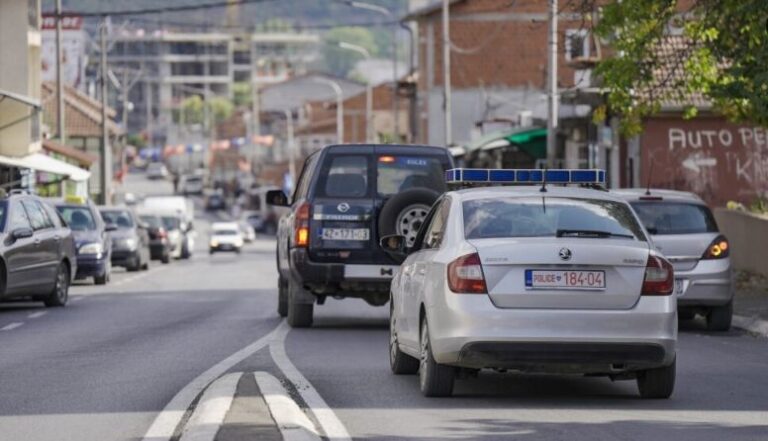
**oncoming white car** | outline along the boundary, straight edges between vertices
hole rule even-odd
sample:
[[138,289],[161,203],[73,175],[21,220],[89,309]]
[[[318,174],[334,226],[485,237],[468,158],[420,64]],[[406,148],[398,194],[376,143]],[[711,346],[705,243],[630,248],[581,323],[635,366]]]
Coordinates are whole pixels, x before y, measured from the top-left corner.
[[425,396],[451,396],[455,375],[473,373],[485,368],[550,373],[604,375],[616,379],[636,379],[642,398],[668,398],[674,390],[677,329],[676,299],[672,295],[674,280],[672,265],[655,250],[636,214],[624,200],[601,189],[557,186],[552,183],[589,183],[593,188],[604,181],[604,172],[596,170],[547,170],[547,184],[542,185],[542,170],[496,170],[459,169],[447,171],[448,183],[540,183],[536,185],[471,188],[445,193],[432,208],[413,248],[405,250],[403,236],[383,236],[381,245],[390,252],[408,254],[391,284],[390,363],[394,374],[420,374],[420,387]]

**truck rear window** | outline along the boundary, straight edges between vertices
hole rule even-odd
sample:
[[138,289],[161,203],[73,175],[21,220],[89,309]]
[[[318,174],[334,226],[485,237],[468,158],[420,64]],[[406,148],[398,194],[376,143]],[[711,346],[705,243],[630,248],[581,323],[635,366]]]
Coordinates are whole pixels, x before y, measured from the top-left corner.
[[[442,193],[446,190],[443,173],[447,165],[439,157],[421,156],[379,155],[372,156],[348,154],[346,155],[330,155],[326,158],[325,163],[321,170],[316,193],[319,197],[340,198],[358,198],[378,196],[385,197],[413,188],[428,188]],[[375,182],[375,188],[371,187]]]

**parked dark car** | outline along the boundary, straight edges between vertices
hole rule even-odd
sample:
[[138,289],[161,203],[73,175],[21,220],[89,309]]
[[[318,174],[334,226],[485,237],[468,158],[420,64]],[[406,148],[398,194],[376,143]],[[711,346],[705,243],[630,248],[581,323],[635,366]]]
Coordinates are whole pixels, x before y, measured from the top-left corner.
[[223,210],[226,209],[226,201],[224,196],[222,192],[212,192],[206,196],[205,201],[205,209],[209,211]]
[[111,261],[113,266],[123,267],[130,271],[147,270],[151,259],[150,252],[149,235],[146,224],[138,220],[130,209],[123,207],[99,207],[102,218],[107,225],[112,224],[118,228],[109,233],[112,241],[112,252]]
[[171,258],[172,246],[166,229],[160,216],[147,214],[139,216],[139,220],[146,225],[149,239],[150,256],[152,260],[159,260],[164,264],[169,263]]
[[96,285],[104,285],[109,281],[111,273],[111,265],[112,243],[108,233],[117,230],[116,226],[112,224],[106,224],[102,219],[94,203],[90,199],[73,197],[62,201],[55,201],[56,208],[72,231],[74,236],[77,252],[77,268],[76,279],[85,279],[92,276]]
[[0,268],[0,299],[5,300],[25,297],[43,301],[47,307],[63,306],[67,303],[70,284],[77,269],[75,242],[72,232],[54,208],[39,198],[28,194],[13,194],[0,198]]
[[452,159],[447,148],[411,145],[330,145],[307,157],[291,200],[280,190],[267,192],[267,202],[273,205],[290,207],[290,211],[280,219],[277,240],[277,263],[279,275],[278,314],[287,317],[288,324],[295,327],[311,326],[314,303],[323,304],[328,295],[335,298],[358,297],[375,306],[383,306],[389,301],[391,280],[401,261],[380,248],[380,237],[395,234],[404,236],[408,247],[413,244],[419,229],[432,205],[446,188],[443,172],[452,167]]

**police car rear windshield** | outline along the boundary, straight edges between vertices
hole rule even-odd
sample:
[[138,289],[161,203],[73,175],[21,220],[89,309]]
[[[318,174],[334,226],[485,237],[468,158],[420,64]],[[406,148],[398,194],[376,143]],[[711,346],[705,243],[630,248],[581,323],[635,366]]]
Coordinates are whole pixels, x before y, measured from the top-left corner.
[[643,223],[650,234],[659,235],[690,234],[715,233],[719,231],[711,210],[705,206],[697,204],[661,201],[643,201],[631,203]]
[[322,197],[337,198],[358,198],[387,197],[412,188],[428,188],[441,193],[447,190],[443,174],[448,165],[442,161],[442,157],[395,155],[329,155],[320,174],[317,194]]
[[647,241],[641,227],[632,211],[623,203],[603,200],[548,197],[526,197],[472,200],[463,202],[464,231],[466,239],[537,237],[562,237],[625,239]]

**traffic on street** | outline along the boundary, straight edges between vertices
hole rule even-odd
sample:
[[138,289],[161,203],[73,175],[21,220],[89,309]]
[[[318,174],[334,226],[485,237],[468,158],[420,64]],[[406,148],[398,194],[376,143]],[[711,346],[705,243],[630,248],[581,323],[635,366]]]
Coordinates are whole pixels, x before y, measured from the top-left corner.
[[189,1],[0,0],[0,441],[399,441],[594,440],[768,441],[768,168],[768,98],[760,60],[768,58],[768,12],[760,0],[718,3],[701,0],[364,0],[257,0]]

